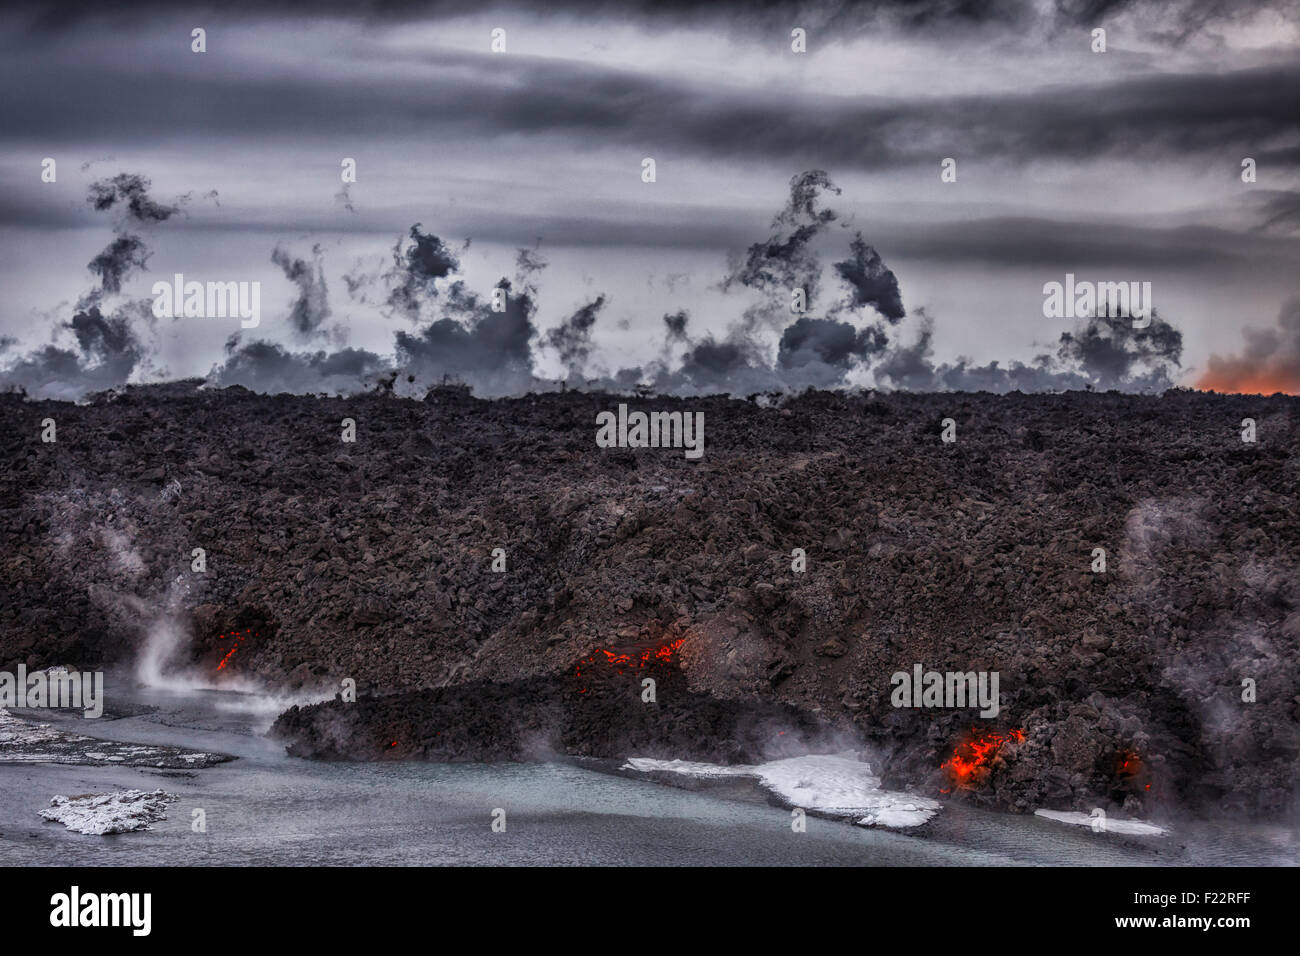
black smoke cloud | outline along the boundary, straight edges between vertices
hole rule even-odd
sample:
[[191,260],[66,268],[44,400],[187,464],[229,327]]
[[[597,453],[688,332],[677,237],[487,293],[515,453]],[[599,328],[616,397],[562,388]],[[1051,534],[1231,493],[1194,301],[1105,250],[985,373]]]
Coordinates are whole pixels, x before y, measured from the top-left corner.
[[118,207],[124,209],[128,219],[141,224],[164,222],[179,212],[179,205],[168,205],[156,202],[149,194],[151,183],[148,178],[135,174],[123,173],[114,177],[94,182],[90,187],[88,200],[95,210],[102,212]]
[[624,376],[648,382],[653,391],[666,394],[724,393],[745,394],[781,390],[786,387],[782,377],[769,366],[762,352],[755,343],[742,339],[717,341],[709,334],[694,344],[683,356],[679,367],[674,370],[658,367],[653,372],[625,370]]
[[[0,381],[6,388],[17,388],[35,396],[74,400],[89,392],[121,386],[138,370],[148,364],[148,350],[137,333],[138,321],[152,321],[148,299],[124,303],[107,316],[101,308],[106,297],[120,295],[124,281],[137,269],[146,269],[150,253],[147,244],[137,235],[126,231],[127,225],[149,226],[167,221],[179,211],[179,205],[159,203],[149,195],[150,180],[137,174],[124,173],[91,183],[86,201],[96,212],[120,211],[113,240],[87,264],[89,269],[98,279],[98,285],[80,296],[71,321],[56,323],[52,331],[55,341],[18,358],[0,372]],[[70,331],[76,347],[57,344]]]
[[665,314],[663,318],[666,330],[667,340],[670,343],[674,342],[687,341],[687,328],[689,320],[688,313],[682,309],[675,313]]
[[151,180],[138,174],[121,173],[116,176],[95,181],[89,186],[87,202],[97,212],[119,211],[120,215],[114,225],[115,238],[88,263],[88,269],[100,278],[99,287],[86,293],[77,304],[79,309],[88,309],[100,303],[106,295],[120,293],[123,282],[137,270],[145,270],[150,253],[143,239],[127,230],[129,226],[149,226],[167,221],[179,212],[181,205],[160,203],[150,196]]
[[[441,308],[442,316],[413,331],[398,331],[395,336],[394,346],[396,366],[418,387],[455,381],[473,386],[479,394],[490,396],[524,393],[540,384],[533,374],[534,342],[539,335],[534,320],[537,293],[536,278],[547,266],[535,250],[520,249],[517,254],[514,279],[502,277],[486,300],[479,298],[457,274],[460,265],[442,239],[412,227],[410,235],[413,242],[401,259],[407,268],[386,278],[413,297],[408,314],[418,316],[432,308]],[[432,283],[437,279],[450,280],[441,292]]]
[[313,258],[312,262],[293,257],[280,247],[274,248],[271,259],[298,288],[298,295],[291,304],[288,319],[291,328],[298,337],[305,339],[314,335],[331,313],[328,301],[328,292],[324,276],[321,247],[317,243],[312,250]]
[[[833,209],[820,207],[825,194],[842,194],[824,170],[811,170],[792,178],[788,203],[772,222],[772,233],[767,240],[750,246],[743,260],[721,284],[724,291],[739,285],[762,293],[766,301],[746,312],[745,325],[748,332],[763,324],[780,328],[790,314],[793,291],[803,289],[806,310],[815,310],[822,296],[823,266],[816,247],[840,217]],[[894,324],[906,316],[896,276],[858,231],[849,243],[849,257],[834,264],[834,271],[848,289],[847,295],[831,305],[828,313],[836,315],[869,307]]]
[[836,271],[852,289],[851,307],[856,308],[867,306],[872,307],[892,323],[900,321],[905,315],[897,279],[894,273],[885,266],[878,252],[866,243],[859,231],[851,242],[851,258],[834,264]]
[[241,385],[251,390],[271,394],[285,392],[299,394],[351,394],[373,387],[379,377],[391,371],[391,361],[363,349],[346,348],[330,353],[323,350],[308,352],[291,352],[280,345],[259,340],[240,347],[233,338],[226,343],[227,360],[209,373],[208,382],[218,386]]
[[404,373],[415,376],[416,383],[431,384],[453,381],[472,385],[480,394],[492,396],[523,393],[536,385],[533,373],[533,342],[538,332],[533,322],[535,288],[522,270],[513,283],[504,277],[494,287],[505,295],[503,311],[493,311],[490,301],[482,301],[459,280],[453,284],[447,297],[447,314],[414,332],[400,331],[395,336],[396,363]]
[[[537,329],[533,323],[536,275],[546,267],[535,250],[519,250],[514,279],[500,278],[488,299],[479,298],[459,275],[460,264],[446,242],[417,223],[394,245],[392,266],[374,275],[358,266],[346,279],[351,294],[372,286],[387,290],[385,303],[417,324],[416,329],[395,332],[391,358],[361,349],[294,351],[261,339],[240,346],[238,335],[227,342],[225,362],[213,368],[207,379],[215,385],[239,384],[254,391],[341,394],[370,390],[385,383],[395,383],[397,394],[418,394],[427,387],[452,382],[470,384],[479,394],[490,397],[522,393],[540,385],[532,370]],[[329,309],[318,263],[310,267],[281,253],[275,260],[309,297],[315,330]],[[302,332],[306,325],[294,318],[301,295],[291,316],[291,326]],[[424,315],[438,311],[438,317],[425,321]],[[498,298],[504,308],[492,308]],[[586,321],[579,318],[573,332]]]
[[811,245],[814,239],[838,218],[832,209],[819,209],[818,204],[823,190],[838,195],[840,191],[823,170],[810,170],[792,179],[789,199],[786,206],[773,220],[772,233],[768,239],[750,246],[744,259],[722,283],[724,291],[738,285],[763,293],[766,301],[762,307],[749,311],[746,324],[752,327],[763,317],[770,319],[788,314],[793,290],[802,289],[809,309],[818,300],[821,284],[821,264]]
[[[664,356],[672,345],[688,345],[676,369],[661,361],[643,369],[623,369],[609,385],[635,378],[664,393],[723,392],[742,394],[813,387],[842,387],[849,372],[867,367],[888,348],[889,336],[879,321],[863,327],[843,319],[869,307],[893,325],[905,316],[896,277],[859,232],[849,242],[849,257],[834,264],[833,272],[843,283],[846,293],[830,305],[824,317],[800,314],[792,318],[792,293],[802,288],[806,310],[815,311],[823,296],[823,263],[817,247],[833,240],[839,217],[835,210],[823,206],[824,197],[841,193],[824,170],[810,170],[792,177],[788,202],[772,221],[771,234],[763,241],[751,245],[718,286],[726,293],[747,291],[759,294],[759,301],[747,307],[721,340],[709,334],[693,342],[687,331],[686,313],[664,315],[666,334]],[[762,335],[772,331],[780,331],[774,360]]]
[[[897,277],[859,231],[849,240],[849,256],[831,265],[845,292],[819,315],[790,315],[789,289],[805,287],[810,311],[822,298],[823,264],[817,248],[840,236],[836,211],[822,207],[823,197],[840,193],[825,172],[813,169],[792,178],[789,199],[766,240],[753,244],[720,284],[722,291],[761,298],[745,307],[724,337],[692,337],[686,312],[664,314],[664,344],[659,359],[641,368],[626,368],[586,384],[619,389],[641,387],[668,394],[715,393],[749,394],[873,381],[882,387],[924,390],[1052,390],[1091,388],[1149,391],[1170,387],[1181,363],[1182,335],[1156,314],[1145,328],[1135,328],[1128,317],[1098,316],[1061,336],[1055,352],[1026,363],[974,365],[968,359],[936,366],[932,359],[933,321],[919,309],[920,334],[910,345],[890,339],[905,314]],[[361,349],[293,351],[268,341],[228,340],[225,361],[212,369],[208,380],[217,385],[239,384],[257,391],[349,393],[401,378],[404,394],[449,381],[464,382],[488,398],[557,386],[534,374],[540,348],[557,352],[570,381],[578,380],[592,353],[591,332],[608,299],[602,293],[544,334],[535,325],[537,281],[546,264],[534,249],[519,249],[513,278],[501,278],[485,299],[468,287],[449,243],[416,223],[394,246],[391,265],[369,275],[358,269],[347,280],[351,291],[373,286],[386,292],[384,303],[416,325],[394,333],[392,357]],[[123,383],[147,358],[132,329],[132,307],[106,318],[96,305],[83,309],[61,329],[72,333],[77,349],[49,346],[11,366],[4,380],[40,392],[76,397],[77,391]],[[277,247],[271,258],[300,290],[287,315],[289,328],[300,338],[312,338],[330,314],[318,245],[310,263]],[[123,203],[129,217],[155,218],[161,206],[135,188],[140,179],[117,177],[91,193],[95,207],[107,210]],[[96,298],[117,290],[129,269],[144,266],[145,247],[122,243],[120,234],[105,252]],[[686,346],[677,363],[668,362],[672,346]],[[142,299],[133,312],[148,311]],[[779,333],[774,343],[763,334]]]
[[95,295],[96,300],[106,293],[120,293],[122,283],[134,270],[146,268],[149,251],[142,239],[133,235],[122,235],[117,237],[88,263],[88,268],[100,278],[100,288]]
[[1083,321],[1078,329],[1061,334],[1055,354],[1040,354],[1030,364],[1014,361],[1006,365],[996,361],[979,366],[965,359],[936,366],[932,361],[933,322],[925,315],[915,343],[892,348],[875,370],[878,381],[893,388],[922,391],[985,391],[1002,393],[1019,390],[1027,392],[1090,389],[1138,392],[1160,392],[1172,387],[1181,368],[1182,334],[1153,312],[1146,328],[1134,328],[1132,317],[1098,315]]
[[843,369],[847,368],[856,360],[867,359],[884,350],[888,341],[887,335],[879,326],[858,329],[849,323],[828,319],[801,318],[784,330],[779,343],[778,362],[782,368],[794,368],[817,362]]
[[422,303],[437,296],[436,282],[458,271],[460,267],[458,259],[439,237],[421,231],[421,222],[410,226],[409,235],[393,247],[393,267],[385,277],[391,284],[388,300],[389,307],[415,322],[420,318]]
[[123,311],[106,318],[96,306],[75,314],[70,322],[60,324],[56,331],[71,330],[77,346],[75,349],[49,344],[23,357],[4,371],[0,378],[8,388],[18,388],[33,396],[66,400],[77,400],[88,392],[121,386],[145,359],[145,350],[134,332],[129,315]]
[[546,336],[546,343],[558,352],[561,361],[569,371],[571,379],[576,377],[583,369],[591,350],[591,331],[606,302],[604,294],[580,308],[560,325],[550,330]]
[[1138,328],[1130,317],[1101,315],[1090,319],[1080,331],[1062,333],[1057,359],[1065,366],[1080,369],[1101,389],[1120,388],[1141,391],[1162,390],[1172,386],[1174,374],[1181,364],[1182,334],[1153,312],[1148,325]]

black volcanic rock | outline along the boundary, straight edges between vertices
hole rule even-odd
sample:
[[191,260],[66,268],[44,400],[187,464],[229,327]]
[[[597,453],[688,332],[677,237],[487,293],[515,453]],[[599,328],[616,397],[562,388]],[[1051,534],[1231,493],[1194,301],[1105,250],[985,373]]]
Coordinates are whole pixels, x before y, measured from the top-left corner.
[[[956,797],[1003,808],[1184,805],[1242,815],[1293,812],[1300,747],[1300,475],[1296,399],[1171,392],[1165,395],[809,394],[777,403],[724,399],[631,399],[572,391],[485,402],[460,389],[434,389],[422,403],[379,395],[334,399],[197,389],[180,385],[126,389],[81,406],[0,396],[5,465],[0,477],[0,668],[95,665],[135,654],[153,617],[175,611],[191,666],[216,670],[235,631],[250,631],[225,670],[285,687],[349,679],[392,702],[355,705],[356,740],[338,752],[359,754],[398,704],[410,713],[410,754],[447,759],[430,741],[443,725],[463,726],[462,755],[527,756],[531,744],[605,755],[651,745],[664,756],[726,755],[687,714],[717,721],[719,742],[743,710],[814,722],[873,749],[891,781],[952,790],[942,765],[971,733],[1020,731]],[[681,639],[661,724],[583,723],[565,695],[576,664],[598,648],[635,653]],[[595,415],[623,401],[642,409],[705,412],[705,457],[693,462],[676,449],[597,449]],[[890,675],[920,662],[927,670],[999,671],[1002,713],[891,707]],[[325,753],[311,716],[281,721],[303,752]],[[39,441],[43,418],[56,419],[58,443]],[[1258,422],[1258,443],[1240,442],[1242,419]],[[941,419],[957,421],[957,443],[940,442]],[[356,420],[357,443],[340,442],[342,418]],[[1107,573],[1091,573],[1093,548],[1106,549]],[[806,550],[807,572],[791,572],[792,549]],[[206,550],[207,572],[191,571],[191,550]],[[494,548],[505,550],[506,572],[492,572]],[[1244,680],[1254,681],[1256,702],[1242,701]]]

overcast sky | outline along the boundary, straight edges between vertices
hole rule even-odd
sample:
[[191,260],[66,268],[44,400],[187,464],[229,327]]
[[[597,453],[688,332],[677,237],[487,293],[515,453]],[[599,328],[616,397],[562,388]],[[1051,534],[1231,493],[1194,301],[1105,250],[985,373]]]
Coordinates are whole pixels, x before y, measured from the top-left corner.
[[[1163,338],[1117,343],[1183,385],[1203,381],[1211,362],[1281,361],[1278,386],[1300,391],[1300,308],[1300,32],[1294,3],[996,3],[974,16],[963,3],[637,5],[559,0],[540,11],[478,3],[298,5],[19,4],[0,19],[0,338],[0,381],[70,398],[88,387],[196,375],[310,392],[408,365],[428,374],[460,370],[484,393],[520,390],[529,378],[659,383],[666,391],[809,383],[962,388],[965,369],[1021,362],[1062,382],[1141,387],[1160,380],[1148,365],[1095,365],[1074,322],[1043,317],[1043,283],[1065,279],[1151,282]],[[262,323],[254,330],[224,318],[153,319],[140,304],[156,280],[181,272],[187,279],[262,282]],[[137,239],[114,290],[89,264],[123,236]],[[528,304],[507,322],[489,317],[484,305],[503,276]],[[812,284],[807,320],[775,307],[792,275]],[[154,220],[129,204],[133,194],[178,211]],[[99,211],[87,200],[97,182],[121,190]],[[804,199],[791,205],[792,181],[816,169]],[[340,160],[355,158],[358,182],[343,188]],[[941,182],[941,160],[956,159],[956,183]],[[191,52],[192,28],[206,30],[206,53]],[[806,29],[806,54],[792,51],[791,29]],[[41,182],[43,158],[57,161],[57,181]],[[1243,158],[1256,160],[1257,182],[1242,182]],[[1106,53],[1093,52],[1093,29],[1105,28]],[[656,160],[656,182],[642,182],[644,158]],[[505,30],[505,53],[490,50],[496,28]],[[513,374],[495,376],[493,349]]]

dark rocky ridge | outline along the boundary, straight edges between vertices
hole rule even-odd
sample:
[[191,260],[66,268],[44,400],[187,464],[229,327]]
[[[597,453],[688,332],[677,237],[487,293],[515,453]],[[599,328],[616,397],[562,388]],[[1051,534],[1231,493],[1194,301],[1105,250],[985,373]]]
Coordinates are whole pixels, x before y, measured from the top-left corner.
[[[687,757],[729,764],[751,762],[771,756],[805,752],[809,746],[832,746],[837,737],[819,721],[792,707],[764,701],[726,699],[689,689],[685,673],[673,665],[647,671],[557,675],[502,682],[473,681],[467,684],[292,708],[279,717],[271,734],[289,741],[290,754],[321,759],[379,760],[416,758],[449,761],[538,759],[558,755],[610,758],[632,754],[670,759]],[[656,698],[653,704],[642,699],[641,676],[654,677]]]
[[[373,395],[338,400],[173,387],[137,388],[81,406],[0,398],[7,465],[0,479],[4,569],[0,613],[0,667],[95,664],[132,655],[148,618],[172,602],[192,636],[193,665],[215,669],[230,630],[253,630],[226,670],[291,687],[354,678],[363,689],[407,695],[392,701],[328,705],[281,720],[305,752],[327,753],[311,716],[353,705],[358,757],[397,707],[412,715],[410,752],[443,758],[421,716],[438,723],[469,699],[497,700],[528,728],[549,722],[577,663],[598,647],[636,651],[681,637],[681,678],[689,692],[729,703],[717,712],[725,731],[741,706],[790,707],[785,716],[839,730],[873,748],[891,779],[934,792],[948,785],[939,767],[970,728],[1024,729],[1026,741],[1007,745],[965,798],[1001,807],[1122,805],[1151,814],[1165,805],[1244,815],[1293,812],[1300,750],[1300,532],[1296,400],[1174,392],[1158,398],[1123,395],[806,395],[775,406],[721,398],[632,400],[633,408],[704,411],[707,452],[697,463],[672,450],[598,450],[594,417],[621,399],[577,392],[481,402],[456,389],[436,389],[423,403]],[[1003,713],[985,722],[972,710],[894,710],[888,677],[917,663],[936,670],[998,670]],[[687,725],[672,756],[718,756],[717,734]],[[563,717],[563,704],[555,741],[581,751],[585,724]],[[462,752],[480,757],[517,733],[495,729]],[[1092,548],[1107,548],[1109,573],[1089,573]],[[940,419],[958,421],[957,444],[939,442]],[[808,549],[808,573],[790,572],[793,547]],[[191,548],[207,549],[208,572],[190,572]],[[357,444],[339,442],[342,418],[357,420]],[[1240,442],[1240,421],[1258,421],[1258,444]],[[40,421],[56,419],[58,443],[40,443]],[[508,573],[490,573],[494,547],[507,549]],[[1240,701],[1244,677],[1258,682],[1258,703]],[[1116,772],[1130,753],[1141,772]],[[735,753],[762,749],[753,737]]]

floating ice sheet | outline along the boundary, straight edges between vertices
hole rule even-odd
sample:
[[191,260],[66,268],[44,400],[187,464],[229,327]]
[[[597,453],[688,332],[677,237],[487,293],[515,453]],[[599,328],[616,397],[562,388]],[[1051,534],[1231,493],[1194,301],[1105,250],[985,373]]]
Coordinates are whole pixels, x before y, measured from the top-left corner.
[[164,819],[167,805],[180,798],[161,789],[148,792],[133,789],[105,794],[95,794],[72,797],[57,795],[51,799],[51,807],[39,812],[47,820],[61,823],[74,832],[93,835],[111,834],[150,829],[151,823]]

